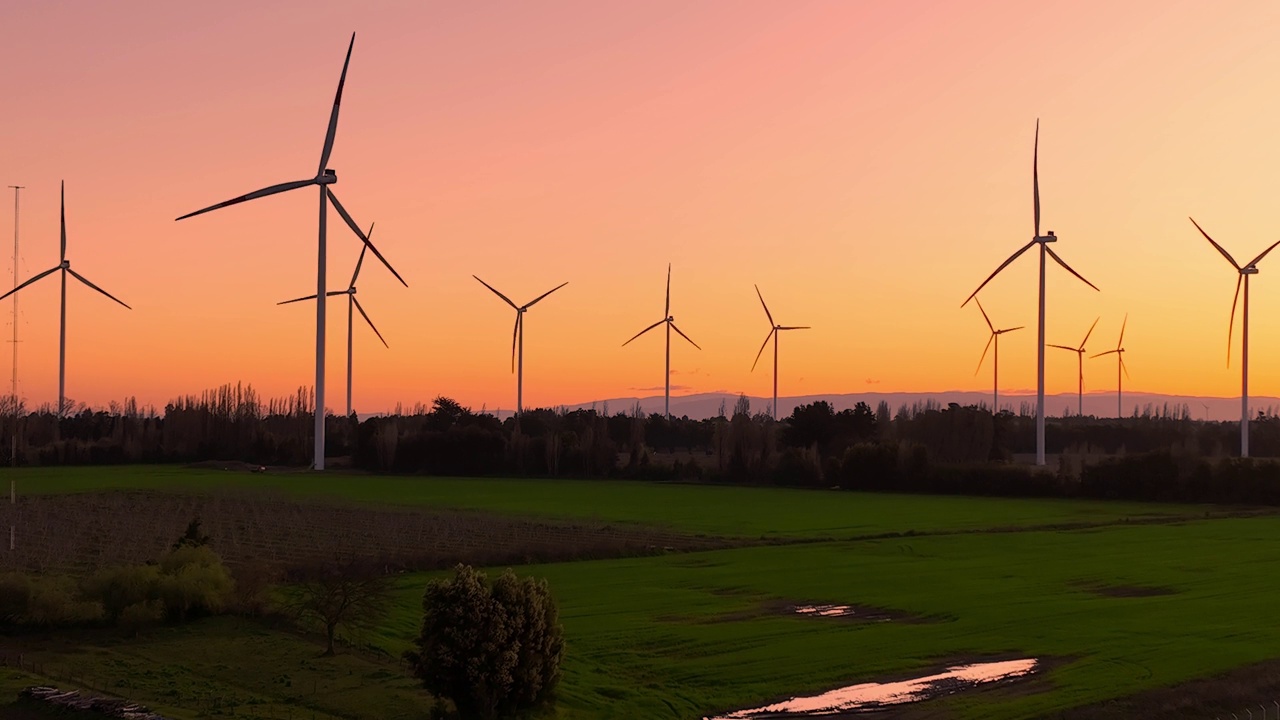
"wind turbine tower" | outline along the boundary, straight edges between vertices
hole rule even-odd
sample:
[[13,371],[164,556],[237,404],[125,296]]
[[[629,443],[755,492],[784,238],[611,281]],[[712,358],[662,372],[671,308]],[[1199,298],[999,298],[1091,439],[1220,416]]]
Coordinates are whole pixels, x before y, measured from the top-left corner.
[[644,329],[624,343],[623,347],[653,329],[661,325],[666,324],[665,377],[664,414],[669,421],[671,416],[669,407],[670,393],[670,359],[671,331],[673,330],[700,351],[701,348],[678,328],[674,322],[674,318],[670,313],[670,289],[671,267],[669,263],[666,291],[666,297],[664,309],[664,318]]

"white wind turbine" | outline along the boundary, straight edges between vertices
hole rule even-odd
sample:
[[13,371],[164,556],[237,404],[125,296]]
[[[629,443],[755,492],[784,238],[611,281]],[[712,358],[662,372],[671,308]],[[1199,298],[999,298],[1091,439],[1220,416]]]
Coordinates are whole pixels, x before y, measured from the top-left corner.
[[664,407],[664,415],[669,421],[670,415],[669,403],[670,397],[670,358],[671,330],[673,330],[695,347],[700,350],[701,348],[677,327],[674,322],[674,318],[670,313],[670,287],[671,267],[669,263],[666,291],[666,298],[664,310],[664,318],[641,331],[624,343],[623,347],[649,331],[663,324],[667,325],[666,334],[666,348],[665,355],[666,361]]
[[517,418],[523,413],[523,317],[529,308],[544,298],[568,284],[565,282],[546,292],[522,306],[518,306],[506,296],[473,274],[474,278],[513,308],[516,312],[513,334],[512,358],[513,370],[517,375],[517,407],[516,414]]
[[[356,296],[357,288],[356,284],[368,246],[363,246],[347,290],[329,291],[326,295],[331,296],[348,295],[347,354],[347,379],[346,416],[351,417],[353,407],[352,398],[353,376],[353,314],[357,310],[385,347],[389,346],[359,302]],[[295,303],[315,299],[316,294],[277,303],[281,305]],[[367,236],[371,238],[373,230],[372,224]]]
[[988,352],[994,342],[995,348],[993,356],[993,415],[999,415],[998,396],[998,363],[999,337],[1003,334],[1021,329],[1026,326],[1020,326],[1002,329],[995,329],[979,300],[975,300],[990,331],[989,339],[975,371],[975,376],[980,370]]
[[88,280],[71,268],[71,264],[67,257],[67,240],[65,210],[65,182],[60,187],[60,253],[59,264],[50,269],[36,275],[1,296],[1,300],[55,272],[61,271],[61,291],[59,345],[59,383],[57,417],[61,418],[66,409],[65,392],[66,309],[67,274],[69,274],[87,286],[128,309],[132,309],[128,305]]
[[1067,350],[1077,354],[1078,358],[1078,397],[1079,405],[1078,414],[1083,417],[1083,361],[1086,351],[1086,344],[1093,330],[1100,319],[1100,316],[1095,321],[1078,347],[1074,347],[1059,345],[1048,345],[1050,347]]
[[1058,240],[1053,231],[1048,231],[1047,235],[1040,235],[1040,204],[1038,180],[1038,123],[1037,119],[1033,157],[1033,185],[1034,235],[1032,240],[1008,258],[962,303],[962,307],[975,297],[979,291],[1006,267],[1033,246],[1040,245],[1039,297],[1038,358],[1037,362],[1038,372],[1036,433],[1037,437],[1037,465],[1045,465],[1045,410],[1044,403],[1045,381],[1045,292],[1046,256],[1051,258],[1069,272],[1093,289],[1099,289],[1069,266],[1048,245]]
[[1241,457],[1249,457],[1249,429],[1248,372],[1249,310],[1249,277],[1258,273],[1256,264],[1275,248],[1280,242],[1274,243],[1246,265],[1242,266],[1220,245],[1211,238],[1192,218],[1193,223],[1201,233],[1227,260],[1238,272],[1237,286],[1233,302],[1229,326],[1227,362],[1229,366],[1232,334],[1237,303],[1240,298],[1241,287],[1243,284],[1242,335],[1241,369],[1242,373],[1241,408]]
[[1116,348],[1090,356],[1093,358],[1101,357],[1106,355],[1115,354],[1118,360],[1117,377],[1117,398],[1118,418],[1123,418],[1122,387],[1122,371],[1124,377],[1128,377],[1127,367],[1124,365],[1123,354],[1126,350],[1123,346],[1123,337],[1127,324],[1127,313],[1123,321],[1121,331],[1118,339]]
[[347,225],[403,285],[407,284],[374,246],[345,209],[329,186],[337,182],[336,172],[327,167],[335,138],[342,94],[355,37],[353,32],[339,80],[316,175],[312,178],[273,185],[179,217],[180,220],[242,202],[315,185],[319,192],[319,208],[316,313],[316,348],[314,438],[314,469],[324,470],[325,405],[324,400],[325,354],[326,278],[327,202],[331,202]]
[[783,326],[775,323],[765,303],[757,284],[755,288],[771,326],[771,330],[761,347],[752,366],[753,371],[770,339],[774,340],[773,387],[773,397],[772,412],[774,420],[778,418],[778,337],[781,331],[811,329],[809,326]]

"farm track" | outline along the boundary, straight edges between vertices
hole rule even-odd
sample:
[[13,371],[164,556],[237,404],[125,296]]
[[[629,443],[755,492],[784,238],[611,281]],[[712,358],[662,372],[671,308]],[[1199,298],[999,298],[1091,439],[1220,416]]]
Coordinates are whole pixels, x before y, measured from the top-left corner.
[[0,569],[45,572],[72,572],[152,560],[162,554],[185,530],[190,519],[200,517],[202,532],[229,565],[252,562],[292,569],[334,560],[361,559],[405,570],[443,569],[459,562],[477,564],[511,564],[609,558],[737,547],[752,541],[693,535],[629,524],[526,518],[472,511],[383,507],[297,499],[258,493],[192,493],[133,491],[23,496],[16,505],[0,505],[0,526],[16,528],[16,550],[0,552]]

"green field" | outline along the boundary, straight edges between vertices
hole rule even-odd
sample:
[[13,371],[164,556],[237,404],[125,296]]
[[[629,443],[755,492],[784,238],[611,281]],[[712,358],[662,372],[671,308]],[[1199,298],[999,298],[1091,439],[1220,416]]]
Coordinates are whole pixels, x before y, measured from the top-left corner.
[[[621,482],[388,478],[372,476],[260,475],[158,468],[11,471],[21,493],[86,491],[114,487],[191,490],[267,486],[280,491],[363,501],[491,510],[505,513],[651,523],[694,532],[828,540],[652,557],[526,566],[520,572],[546,577],[561,607],[568,647],[557,717],[569,720],[604,718],[690,718],[860,681],[903,677],[960,659],[1030,657],[1045,659],[1048,669],[1035,679],[1002,688],[968,691],[921,707],[959,718],[1033,718],[1214,674],[1280,656],[1274,577],[1280,572],[1280,516],[1204,519],[1207,507],[990,499],[661,485]],[[57,663],[103,657],[99,674],[138,677],[152,663],[166,666],[165,684],[136,683],[119,692],[169,710],[178,718],[201,717],[201,708],[164,696],[207,677],[268,707],[298,693],[263,680],[237,681],[234,638],[248,636],[255,659],[296,678],[343,676],[315,658],[315,644],[249,623],[225,619],[152,634],[134,642],[97,643],[57,651]],[[421,591],[429,575],[405,577],[394,617],[367,641],[393,658],[406,648],[419,628]],[[370,695],[412,704],[413,689],[394,662],[349,658],[348,671]],[[784,601],[845,603],[892,609],[911,617],[876,623],[781,615],[775,608]],[[347,703],[310,706],[325,717],[394,717],[366,700]],[[1130,524],[1123,519],[1170,516],[1168,523]],[[910,531],[919,535],[872,539],[863,536]],[[1096,524],[1084,529],[1042,529],[1067,524]]]
[[1108,523],[1122,520],[1166,516],[1203,516],[1207,507],[1069,500],[1029,500],[733,487],[594,480],[527,480],[475,478],[430,478],[366,475],[282,473],[266,474],[177,468],[169,466],[42,468],[0,471],[0,477],[16,478],[19,493],[81,492],[106,489],[208,490],[233,488],[254,489],[365,502],[470,509],[522,515],[640,523],[705,534],[752,537],[844,538],[892,533],[953,531]]

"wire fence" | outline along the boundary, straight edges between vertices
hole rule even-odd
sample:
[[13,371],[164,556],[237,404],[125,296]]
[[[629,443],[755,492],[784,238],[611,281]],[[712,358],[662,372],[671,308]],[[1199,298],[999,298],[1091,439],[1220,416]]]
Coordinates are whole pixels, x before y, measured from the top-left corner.
[[1280,701],[1272,701],[1270,704],[1260,703],[1255,708],[1251,707],[1244,708],[1238,712],[1232,712],[1226,715],[1216,715],[1214,720],[1255,720],[1280,720]]

